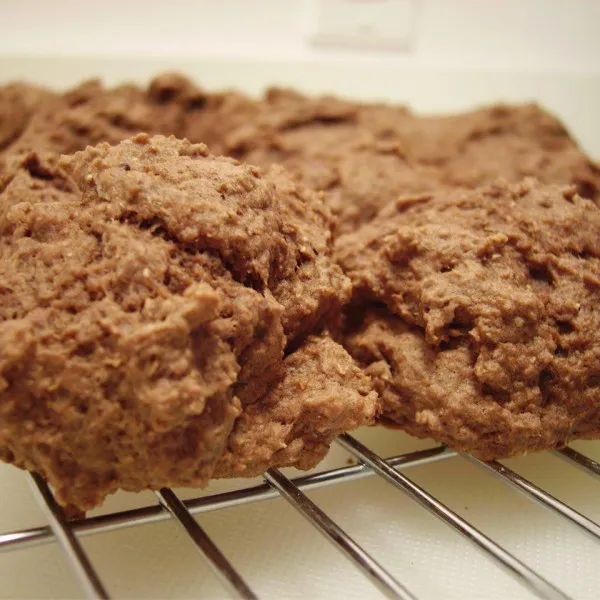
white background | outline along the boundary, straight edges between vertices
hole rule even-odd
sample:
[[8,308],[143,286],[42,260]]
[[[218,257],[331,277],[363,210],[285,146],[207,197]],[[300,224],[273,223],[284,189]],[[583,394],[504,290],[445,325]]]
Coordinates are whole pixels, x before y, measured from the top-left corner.
[[[316,47],[310,43],[310,36],[316,31],[317,0],[105,0],[101,2],[80,0],[0,0],[0,54],[135,55],[156,55],[294,60],[386,61],[405,66],[534,70],[600,73],[600,3],[596,0],[414,0],[413,17],[408,25],[412,35],[412,45],[407,52],[356,52]],[[398,29],[404,32],[405,26],[403,1],[397,8]],[[350,9],[339,11],[340,22],[350,24]],[[362,0],[369,3],[375,12],[382,0]],[[356,4],[359,0],[346,0],[348,5]]]

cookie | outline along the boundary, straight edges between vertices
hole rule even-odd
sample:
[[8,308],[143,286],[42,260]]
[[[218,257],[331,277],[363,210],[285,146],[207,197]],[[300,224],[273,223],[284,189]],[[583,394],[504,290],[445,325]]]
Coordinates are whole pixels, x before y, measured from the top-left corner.
[[309,97],[286,90],[270,90],[263,99],[242,113],[247,117],[239,121],[229,118],[226,111],[222,122],[216,109],[214,118],[221,126],[220,151],[261,166],[277,163],[284,165],[297,179],[313,189],[326,191],[332,209],[339,218],[338,230],[346,233],[371,220],[383,206],[403,195],[457,187],[473,188],[501,177],[514,183],[530,175],[546,183],[574,184],[582,197],[596,200],[600,199],[600,167],[582,152],[559,120],[535,105],[497,105],[453,115],[418,116],[401,106],[354,103],[331,97]]
[[[322,198],[287,181],[280,169],[271,176],[234,160],[211,156],[204,145],[141,134],[116,146],[104,144],[49,162],[33,153],[22,158],[19,168],[4,176],[0,196],[0,424],[1,459],[40,473],[55,489],[59,502],[86,511],[115,490],[157,489],[163,486],[204,486],[224,457],[236,455],[234,440],[262,431],[263,405],[276,417],[291,411],[298,415],[288,436],[274,432],[278,446],[294,445],[273,457],[274,463],[310,467],[322,458],[331,439],[341,430],[372,422],[378,405],[365,375],[353,368],[350,356],[330,340],[307,339],[306,322],[317,331],[326,324],[328,313],[346,299],[350,284],[332,260],[327,211]],[[315,399],[305,378],[326,390],[331,409],[312,407]],[[258,446],[259,458],[249,454],[235,458],[236,474],[241,463],[267,465]],[[322,381],[338,367],[340,373],[336,382]],[[298,362],[315,365],[305,375]]]
[[460,190],[406,198],[386,206],[372,223],[337,240],[336,257],[354,285],[354,302],[347,315],[343,337],[345,346],[373,379],[381,398],[384,419],[417,436],[434,438],[451,447],[488,459],[562,446],[576,437],[600,437],[600,243],[600,211],[591,201],[579,197],[574,186],[566,188],[528,180],[519,184],[497,183],[470,191]]

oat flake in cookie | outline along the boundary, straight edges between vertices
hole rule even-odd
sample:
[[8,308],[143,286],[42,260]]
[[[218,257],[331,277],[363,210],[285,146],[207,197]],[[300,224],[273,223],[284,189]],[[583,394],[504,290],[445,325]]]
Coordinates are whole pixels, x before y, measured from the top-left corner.
[[574,187],[566,188],[528,180],[520,184],[499,183],[471,191],[441,192],[433,196],[408,197],[386,206],[372,223],[337,241],[337,259],[354,284],[354,307],[348,311],[344,344],[374,380],[381,397],[385,419],[418,436],[434,438],[458,450],[471,452],[486,460],[564,445],[571,439],[600,437],[600,210],[591,202],[576,195]]
[[[2,459],[39,472],[55,487],[59,502],[87,511],[113,490],[205,485],[219,463],[219,476],[253,474],[273,464],[311,467],[323,456],[332,438],[341,431],[374,421],[377,400],[368,379],[354,364],[348,353],[324,334],[307,337],[306,324],[317,331],[347,297],[350,284],[330,258],[330,218],[321,197],[291,184],[279,169],[270,176],[230,159],[211,156],[204,145],[141,134],[114,147],[104,143],[58,160],[45,160],[33,152],[25,155],[1,178],[0,195],[0,453]],[[264,414],[273,415],[278,427],[265,423]]]

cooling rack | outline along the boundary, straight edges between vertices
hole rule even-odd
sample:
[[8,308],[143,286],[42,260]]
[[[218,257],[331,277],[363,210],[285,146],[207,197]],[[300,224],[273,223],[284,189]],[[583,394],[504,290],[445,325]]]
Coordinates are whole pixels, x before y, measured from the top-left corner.
[[[57,543],[82,591],[88,598],[110,598],[110,592],[81,545],[80,538],[169,519],[174,520],[220,579],[224,593],[236,598],[258,598],[250,582],[244,578],[197,521],[194,515],[282,497],[305,518],[307,525],[315,528],[380,591],[382,597],[409,599],[418,597],[401,578],[391,573],[333,519],[306,495],[311,490],[368,477],[378,477],[425,509],[483,553],[484,557],[528,589],[533,598],[566,599],[571,597],[539,572],[518,558],[405,474],[407,468],[452,460],[468,461],[513,490],[541,506],[595,542],[600,542],[600,525],[500,462],[483,462],[440,446],[396,455],[385,459],[354,437],[346,434],[336,440],[337,444],[358,462],[351,465],[293,478],[274,468],[265,473],[263,483],[234,490],[185,500],[181,500],[174,491],[166,488],[156,492],[157,504],[67,522],[45,482],[37,474],[28,474],[32,488],[47,520],[47,526],[8,532],[0,535],[0,552],[8,552],[49,543]],[[554,452],[555,456],[595,479],[594,485],[600,484],[600,463],[572,448],[568,447]]]

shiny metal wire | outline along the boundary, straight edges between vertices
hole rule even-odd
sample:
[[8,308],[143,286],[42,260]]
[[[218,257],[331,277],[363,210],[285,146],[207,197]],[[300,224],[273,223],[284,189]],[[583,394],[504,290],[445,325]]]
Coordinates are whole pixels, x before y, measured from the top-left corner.
[[[375,560],[327,514],[306,496],[306,491],[371,476],[379,476],[400,490],[471,542],[487,556],[540,598],[567,599],[566,594],[458,515],[404,474],[405,469],[462,456],[441,446],[384,459],[346,433],[338,438],[338,444],[358,460],[359,464],[290,479],[274,468],[264,475],[265,483],[237,490],[181,501],[171,489],[157,490],[158,504],[117,513],[71,521],[67,521],[47,485],[38,475],[30,474],[32,486],[48,522],[48,526],[0,534],[0,553],[53,542],[58,543],[84,594],[89,598],[109,598],[108,593],[78,540],[80,536],[91,535],[164,520],[171,518],[181,526],[197,549],[216,573],[231,596],[237,598],[252,599],[258,597],[193,516],[202,513],[282,497],[323,535],[376,585],[383,595],[391,598],[414,599],[415,595]],[[489,473],[572,524],[597,541],[600,537],[600,526],[497,461],[485,463],[471,457],[463,456]],[[600,464],[569,447],[554,453],[593,477],[600,478]]]
[[29,473],[30,479],[34,493],[49,523],[50,528],[56,540],[64,552],[69,566],[74,576],[78,580],[86,598],[95,599],[105,599],[109,598],[108,594],[99,578],[90,561],[70,527],[60,507],[56,502],[52,493],[45,481],[38,474]]
[[569,506],[560,501],[550,494],[499,462],[493,461],[486,463],[469,456],[464,457],[480,466],[505,483],[510,485],[533,501],[555,513],[563,517],[570,523],[578,527],[582,531],[592,537],[594,541],[600,542],[600,525],[589,519]]
[[600,463],[578,452],[571,448],[568,447],[554,452],[556,455],[568,461],[576,466],[586,473],[600,479]]
[[494,560],[508,573],[541,598],[556,600],[564,600],[570,597],[485,535],[407,477],[389,466],[385,461],[349,435],[345,434],[338,438],[338,443],[362,462],[372,468],[377,474],[402,491],[415,501],[487,554],[489,558]]
[[246,600],[255,600],[257,596],[222,553],[217,546],[195,519],[181,500],[177,497],[173,491],[167,488],[155,492],[161,504],[182,527],[201,554],[208,562],[225,587],[231,592],[232,596]]
[[[70,522],[70,527],[78,536],[109,532],[134,526],[138,526],[169,519],[169,515],[159,504]],[[266,483],[232,491],[183,501],[184,504],[193,515],[220,509],[233,507],[274,498],[280,494]],[[365,465],[355,465],[304,476],[293,479],[294,483],[302,490],[309,490],[324,487],[345,481],[352,481],[375,474]],[[54,541],[50,527],[38,527],[29,529],[0,534],[0,552],[40,545]],[[428,464],[456,456],[455,452],[440,446],[434,448],[393,457],[387,460],[393,467],[401,469]]]
[[276,469],[270,469],[265,475],[265,480],[273,487],[321,533],[342,552],[389,598],[400,598],[404,600],[415,600],[416,598],[405,586],[398,581],[363,549],[338,525],[303,493],[295,484]]

